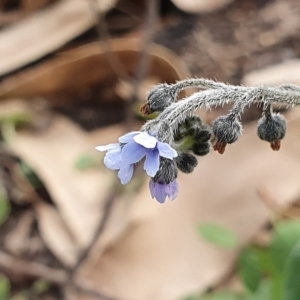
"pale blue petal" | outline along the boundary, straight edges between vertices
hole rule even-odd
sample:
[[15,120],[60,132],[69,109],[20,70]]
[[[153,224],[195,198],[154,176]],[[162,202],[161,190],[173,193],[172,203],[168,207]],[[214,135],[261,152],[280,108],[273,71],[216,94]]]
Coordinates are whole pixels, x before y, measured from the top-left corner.
[[149,187],[152,198],[154,198],[160,203],[164,203],[167,195],[166,196],[165,190],[165,186],[166,185],[155,182],[154,182],[151,180],[150,179],[149,186]]
[[152,149],[154,150],[148,150],[146,155],[146,159],[144,165],[144,169],[149,177],[154,177],[157,172],[159,169],[159,154],[157,149]]
[[130,164],[135,163],[139,161],[146,155],[147,149],[146,149],[138,144],[135,143],[135,142],[131,142],[127,144],[122,148],[122,158],[125,164]]
[[177,196],[179,191],[179,186],[175,179],[174,182],[173,180],[170,184],[169,183],[166,187],[165,191],[168,196],[170,200],[174,200]]
[[158,140],[157,144],[157,148],[159,152],[159,155],[166,158],[171,159],[177,157],[177,153],[169,144],[160,142]]
[[117,148],[106,153],[105,157],[104,158],[104,163],[107,168],[112,170],[116,170],[120,169],[123,163],[122,161],[121,152],[121,148]]
[[98,146],[94,148],[97,150],[103,152],[103,151],[107,151],[111,150],[116,149],[121,146],[118,144],[120,143],[115,143],[106,145],[102,146]]
[[155,148],[157,141],[158,140],[154,137],[145,132],[143,132],[133,137],[133,140],[137,143],[148,149]]
[[120,139],[118,139],[120,143],[128,143],[132,141],[134,136],[142,132],[138,131],[134,131],[129,133],[128,133],[120,137],[118,138]]
[[130,165],[123,165],[120,169],[118,173],[118,177],[123,185],[127,184],[131,179],[133,175],[133,171],[134,169],[132,164]]

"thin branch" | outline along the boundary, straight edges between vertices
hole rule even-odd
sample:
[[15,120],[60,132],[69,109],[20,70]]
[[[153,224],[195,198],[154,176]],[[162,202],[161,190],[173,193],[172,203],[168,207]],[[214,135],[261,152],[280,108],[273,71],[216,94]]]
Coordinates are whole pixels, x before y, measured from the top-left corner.
[[83,293],[91,296],[97,299],[108,300],[117,300],[117,299],[106,295],[97,290],[91,286],[87,283],[80,280],[76,280],[75,282],[70,282],[68,273],[63,270],[51,268],[38,263],[32,262],[27,261],[16,258],[0,250],[0,270],[5,273],[10,274],[15,274],[32,278],[40,278],[45,280],[51,283],[56,284],[62,287],[70,286],[75,288],[79,291]]
[[110,42],[110,38],[105,20],[105,17],[103,13],[98,13],[98,9],[97,0],[88,0],[90,5],[91,11],[93,15],[95,20],[95,24],[97,32],[99,43],[103,43],[104,51],[105,49],[104,54],[106,57],[107,61],[113,72],[114,72],[118,79],[121,79],[128,82],[130,80],[130,76],[127,73],[123,65],[119,59],[115,54],[112,49]]
[[132,84],[132,90],[128,106],[127,107],[127,112],[126,123],[128,129],[130,129],[132,121],[134,105],[138,99],[137,97],[140,84],[144,79],[147,74],[151,60],[149,55],[148,50],[153,40],[154,35],[158,17],[158,11],[160,0],[148,0],[147,7],[147,12],[145,21],[144,28],[142,32],[141,46],[135,72],[134,78]]
[[89,256],[90,252],[96,243],[103,232],[105,228],[110,215],[113,204],[116,197],[121,191],[121,186],[118,184],[114,184],[112,189],[111,189],[110,193],[104,203],[103,208],[103,215],[92,239],[88,246],[83,250],[78,259],[76,263],[69,272],[69,280],[72,281],[76,274],[78,270],[81,266],[87,257]]

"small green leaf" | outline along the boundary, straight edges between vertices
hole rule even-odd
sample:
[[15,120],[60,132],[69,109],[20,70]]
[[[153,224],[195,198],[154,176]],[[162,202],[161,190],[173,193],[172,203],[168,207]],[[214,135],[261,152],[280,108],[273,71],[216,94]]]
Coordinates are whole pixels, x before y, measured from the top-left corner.
[[272,272],[274,267],[272,263],[271,258],[270,252],[268,248],[252,247],[252,252],[253,250],[258,259],[262,275],[270,275]]
[[276,271],[273,271],[271,274],[270,279],[271,283],[270,288],[270,295],[271,295],[270,299],[273,300],[282,300],[283,298],[283,273],[280,273]]
[[76,169],[83,171],[94,167],[98,167],[99,166],[99,162],[98,158],[92,155],[90,155],[86,154],[81,156],[76,160],[75,165]]
[[239,274],[244,284],[249,291],[254,292],[256,291],[259,285],[261,277],[261,269],[259,259],[253,249],[249,248],[248,249],[244,249],[241,253],[238,260],[238,268]]
[[5,277],[1,275],[0,276],[0,299],[3,300],[9,299],[10,289],[10,284],[9,280]]
[[20,169],[23,174],[34,188],[36,189],[42,186],[42,183],[39,178],[36,174],[25,162],[21,161],[19,164]]
[[300,221],[285,221],[276,226],[273,235],[270,247],[272,262],[275,268],[278,272],[282,274],[285,268],[288,256],[295,245],[297,241],[300,237]]
[[8,217],[10,213],[11,208],[9,200],[5,197],[5,193],[2,189],[2,187],[0,184],[0,225],[4,223]]
[[300,237],[297,242],[293,248],[287,260],[286,268],[284,274],[283,299],[284,300],[299,300],[300,298]]
[[48,282],[45,280],[40,279],[40,280],[35,281],[31,288],[34,293],[38,295],[48,290],[49,288],[49,282]]
[[258,288],[255,293],[249,293],[240,299],[245,300],[275,300],[271,297],[270,296],[270,284],[269,280],[265,280],[261,282]]
[[226,248],[233,248],[237,245],[238,241],[237,236],[231,231],[221,226],[213,224],[205,223],[207,224],[202,224],[198,225],[198,231],[202,237],[203,238],[207,241],[218,246]]

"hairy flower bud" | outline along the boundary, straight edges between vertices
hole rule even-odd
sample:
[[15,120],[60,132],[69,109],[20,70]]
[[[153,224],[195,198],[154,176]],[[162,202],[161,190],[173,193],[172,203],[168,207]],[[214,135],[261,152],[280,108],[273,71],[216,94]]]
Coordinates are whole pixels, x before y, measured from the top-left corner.
[[172,90],[168,84],[164,83],[165,84],[160,84],[152,88],[149,93],[147,99],[147,103],[140,108],[142,115],[148,115],[154,112],[161,112],[175,101],[176,94],[174,94],[174,90]]
[[286,121],[284,117],[280,114],[268,113],[259,119],[257,129],[257,133],[259,137],[259,138],[270,143],[271,147],[274,151],[278,151],[280,148],[280,141],[284,138],[286,131]]
[[194,154],[199,156],[203,156],[207,155],[210,151],[210,143],[206,142],[200,143],[197,143],[197,142],[193,144],[192,149],[192,150]]
[[209,127],[203,126],[201,131],[195,135],[195,141],[197,142],[202,142],[200,143],[207,142],[211,139],[211,131],[207,128]]
[[229,115],[227,116],[221,116],[216,119],[213,123],[212,128],[216,139],[216,143],[214,146],[214,150],[218,151],[221,154],[223,154],[225,150],[226,145],[229,144],[236,142],[241,135],[242,129],[241,123],[238,120],[235,116]]
[[157,182],[165,184],[169,184],[170,183],[177,178],[178,172],[178,170],[174,161],[174,160],[167,159],[163,157],[160,157],[160,164],[159,169],[155,176],[152,178],[153,182]]
[[197,160],[192,154],[186,153],[180,153],[174,160],[179,170],[183,172],[184,173],[191,173],[197,165]]

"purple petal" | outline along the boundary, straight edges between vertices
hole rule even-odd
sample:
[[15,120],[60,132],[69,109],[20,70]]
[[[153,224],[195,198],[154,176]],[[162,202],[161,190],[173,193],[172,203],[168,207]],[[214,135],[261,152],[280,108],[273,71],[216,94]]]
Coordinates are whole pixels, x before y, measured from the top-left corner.
[[156,200],[160,203],[164,203],[167,195],[165,192],[165,185],[157,182],[152,182],[154,181],[150,180],[149,185],[149,187],[152,198],[156,198]]
[[104,158],[104,162],[105,166],[109,169],[114,170],[120,169],[123,164],[121,154],[121,147],[118,148],[107,152]]
[[170,184],[167,185],[165,191],[168,196],[170,200],[174,200],[177,196],[179,191],[179,186],[177,182],[175,181],[177,180],[173,180]]
[[102,146],[98,146],[94,148],[97,150],[103,152],[103,151],[107,151],[111,150],[116,149],[121,146],[118,144],[120,143],[115,143],[106,145]]
[[120,137],[118,138],[120,139],[118,139],[120,143],[126,143],[126,144],[132,141],[134,136],[142,132],[138,131],[134,131],[129,133],[128,133]]
[[146,155],[146,159],[144,165],[144,169],[149,177],[154,177],[157,172],[159,169],[159,153],[157,149],[152,149],[154,150],[148,150]]
[[123,165],[120,169],[118,173],[118,177],[123,185],[127,184],[131,179],[133,175],[133,171],[134,169],[132,164],[128,165]]
[[157,141],[158,140],[154,137],[145,132],[143,132],[139,134],[135,136],[134,136],[133,140],[137,143],[141,145],[146,148],[150,149],[155,148]]
[[157,148],[159,152],[159,155],[166,158],[170,159],[174,159],[172,158],[177,157],[177,153],[169,144],[160,142],[158,140],[157,144]]
[[138,144],[136,144],[135,142],[131,142],[127,144],[122,148],[122,158],[125,164],[132,164],[137,162],[139,161],[146,155],[147,149],[146,149]]

